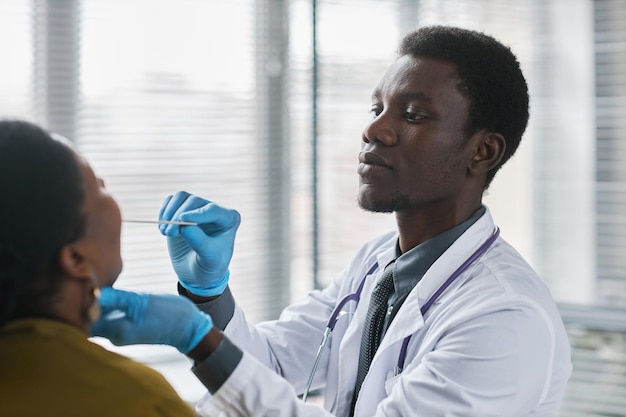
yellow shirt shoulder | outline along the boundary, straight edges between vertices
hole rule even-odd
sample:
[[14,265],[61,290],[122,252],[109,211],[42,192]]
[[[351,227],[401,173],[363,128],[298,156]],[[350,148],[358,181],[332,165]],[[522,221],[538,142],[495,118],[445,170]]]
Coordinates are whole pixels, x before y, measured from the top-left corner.
[[110,351],[88,339],[80,330],[61,322],[41,319],[26,319],[13,321],[0,329],[0,415],[17,417],[24,416],[68,417],[79,416],[108,417],[112,416],[139,417],[147,416],[174,417],[195,416],[193,409],[179,397],[176,392],[160,373],[142,364]]

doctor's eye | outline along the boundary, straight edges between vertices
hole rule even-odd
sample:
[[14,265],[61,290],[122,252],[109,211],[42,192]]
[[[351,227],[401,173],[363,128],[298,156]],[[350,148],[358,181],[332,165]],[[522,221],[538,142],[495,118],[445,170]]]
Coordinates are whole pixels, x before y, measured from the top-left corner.
[[382,111],[382,106],[378,105],[372,105],[369,112],[371,113],[374,118],[379,115]]
[[424,116],[420,114],[408,111],[403,114],[405,120],[406,120],[410,122],[418,122],[426,118]]

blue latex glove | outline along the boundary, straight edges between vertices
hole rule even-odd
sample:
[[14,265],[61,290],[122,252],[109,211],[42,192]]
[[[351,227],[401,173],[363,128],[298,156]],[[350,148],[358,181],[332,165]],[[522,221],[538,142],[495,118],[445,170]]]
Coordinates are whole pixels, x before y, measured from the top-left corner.
[[223,293],[228,283],[229,275],[228,267],[233,254],[235,236],[241,220],[239,213],[235,210],[224,208],[208,200],[182,191],[167,197],[161,209],[158,219],[195,222],[198,226],[159,225],[162,234],[168,237],[167,241],[171,261],[180,283],[183,287],[193,294],[204,297],[216,296]]
[[107,338],[116,345],[147,344],[163,344],[175,347],[181,352],[185,354],[192,350],[213,327],[213,322],[210,316],[202,312],[189,300],[180,296],[168,294],[142,294],[118,290],[108,287],[102,288],[99,300],[102,312],[101,316],[91,327],[91,336],[101,336]]

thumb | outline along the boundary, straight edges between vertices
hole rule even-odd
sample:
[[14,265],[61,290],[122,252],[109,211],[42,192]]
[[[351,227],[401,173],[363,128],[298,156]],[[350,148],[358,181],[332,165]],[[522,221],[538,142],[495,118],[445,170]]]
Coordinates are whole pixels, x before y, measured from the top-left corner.
[[204,253],[206,252],[210,253],[212,244],[216,241],[215,237],[208,234],[203,230],[199,227],[193,226],[190,226],[181,228],[181,234],[184,238],[186,243],[198,254],[201,256],[207,255]]
[[210,203],[196,209],[181,214],[180,220],[196,222],[200,224],[205,233],[213,235],[220,234],[228,230],[232,229],[236,230],[239,226],[241,221],[241,216],[236,210],[225,208],[214,203]]
[[115,289],[111,287],[105,287],[101,289],[99,302],[103,311],[119,310],[125,313],[129,316],[134,317],[136,312],[141,311],[146,302],[146,296],[132,292]]
[[121,308],[127,305],[132,299],[135,294],[125,291],[115,289],[111,287],[103,287],[100,291],[100,296],[99,300],[101,307],[106,308]]
[[[145,295],[114,289],[111,287],[103,287],[100,291],[99,303],[101,307],[102,313],[101,317],[91,326],[90,333],[91,336],[99,336],[107,338],[116,345],[122,345],[123,337],[137,320],[141,320],[140,313],[147,302]],[[116,316],[111,318],[110,313]]]

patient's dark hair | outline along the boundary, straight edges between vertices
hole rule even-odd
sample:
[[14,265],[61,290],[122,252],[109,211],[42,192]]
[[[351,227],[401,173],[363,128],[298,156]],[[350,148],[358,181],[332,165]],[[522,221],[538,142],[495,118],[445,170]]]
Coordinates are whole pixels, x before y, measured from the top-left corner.
[[469,100],[469,112],[466,130],[468,137],[482,130],[501,134],[507,143],[502,161],[488,173],[485,186],[487,188],[498,170],[516,151],[529,120],[529,101],[527,84],[517,59],[510,49],[492,37],[476,31],[446,26],[427,26],[407,34],[400,43],[399,55],[422,56],[448,61],[456,65],[460,82],[458,86],[459,92]]
[[0,326],[14,319],[24,317],[49,317],[49,307],[63,276],[59,261],[60,250],[63,246],[80,238],[84,230],[84,217],[82,210],[84,195],[81,172],[76,155],[69,145],[54,138],[43,129],[31,123],[15,120],[0,120],[0,237]]

